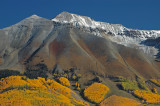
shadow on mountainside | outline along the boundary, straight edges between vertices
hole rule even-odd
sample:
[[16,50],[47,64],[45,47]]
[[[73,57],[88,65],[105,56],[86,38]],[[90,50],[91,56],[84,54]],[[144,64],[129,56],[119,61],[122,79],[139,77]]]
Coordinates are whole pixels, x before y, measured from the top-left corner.
[[140,43],[141,44],[148,46],[154,47],[154,48],[158,49],[158,53],[154,56],[156,56],[156,61],[160,62],[160,37],[159,37],[155,39],[153,38],[152,38],[145,40]]

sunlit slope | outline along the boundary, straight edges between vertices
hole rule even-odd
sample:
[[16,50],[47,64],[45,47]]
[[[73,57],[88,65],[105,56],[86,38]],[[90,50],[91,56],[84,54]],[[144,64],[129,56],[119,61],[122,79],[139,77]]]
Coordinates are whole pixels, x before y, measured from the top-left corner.
[[114,95],[110,96],[110,97],[105,99],[105,100],[101,102],[99,106],[140,106],[141,103],[136,101],[136,100],[131,99],[119,96],[115,95]]
[[41,63],[43,61],[44,65],[45,63],[49,69],[50,70],[52,70],[56,64],[59,64],[63,70],[69,69],[73,67],[78,67],[76,68],[80,69],[80,73],[84,75],[87,74],[91,75],[94,73],[96,73],[101,76],[122,76],[130,78],[135,78],[135,76],[141,76],[147,79],[160,77],[159,76],[160,72],[158,69],[157,65],[153,59],[145,54],[133,48],[126,47],[115,43],[109,40],[108,37],[104,38],[98,37],[93,35],[86,32],[80,31],[79,29],[75,28],[71,28],[70,25],[65,25],[57,28],[55,32],[50,35],[45,44],[41,47],[32,55],[27,60],[30,65]]
[[51,106],[49,105],[60,106],[58,105],[67,106],[75,106],[73,105],[87,106],[88,104],[80,99],[80,97],[70,89],[58,83],[53,80],[48,79],[46,80],[43,78],[33,79],[29,79],[25,77],[21,76],[11,76],[0,80],[0,93],[1,91],[0,98],[0,105],[4,106],[7,105],[12,105],[16,106],[19,105],[30,106],[46,105]]
[[[101,76],[122,76],[126,77],[133,78],[137,75],[137,76],[141,76],[148,79],[159,77],[159,73],[160,75],[158,64],[155,63],[153,56],[152,58],[141,52],[137,49],[133,48],[130,46],[124,46],[119,43],[117,43],[109,38],[114,37],[111,33],[105,33],[104,30],[96,29],[90,29],[88,32],[88,28],[82,27],[76,27],[71,24],[65,24],[53,22],[50,20],[46,19],[36,16],[32,16],[25,19],[13,26],[0,30],[0,38],[1,36],[0,43],[0,69],[14,69],[23,72],[28,65],[33,65],[41,63],[46,64],[49,70],[53,70],[54,66],[58,63],[64,70],[76,67],[79,69],[81,74],[93,75],[91,74],[96,73]],[[95,31],[100,33],[101,36],[95,36]],[[90,78],[86,80],[91,80]]]

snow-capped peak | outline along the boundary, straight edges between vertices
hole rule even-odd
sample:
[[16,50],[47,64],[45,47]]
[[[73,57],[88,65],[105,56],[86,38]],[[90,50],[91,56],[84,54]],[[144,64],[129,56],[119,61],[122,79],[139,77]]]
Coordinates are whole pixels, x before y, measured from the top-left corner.
[[85,27],[93,26],[92,23],[93,25],[93,20],[91,18],[84,16],[79,16],[81,15],[72,14],[67,12],[63,12],[57,16],[53,19],[51,20],[54,21],[64,23],[65,23],[79,24],[81,26],[87,26]]
[[[95,28],[100,28],[105,29],[105,24],[110,24],[108,23],[98,22],[94,20],[89,17],[85,16],[81,16],[79,15],[66,12],[63,12],[58,15],[53,19],[51,20],[53,21],[63,23],[71,23],[76,26],[88,27]],[[119,26],[121,26],[120,24]]]
[[[99,29],[104,30],[106,34],[111,33],[114,35],[126,36],[131,37],[142,39],[144,40],[148,38],[155,38],[160,37],[160,31],[152,30],[143,30],[131,29],[127,28],[120,24],[112,24],[103,22],[99,22],[92,19],[90,17],[77,15],[78,14],[73,14],[66,12],[62,12],[53,19],[51,20],[53,21],[63,23],[68,23],[72,24],[76,27],[80,27],[85,28],[83,27],[90,29],[90,28],[95,29]],[[99,30],[98,32],[94,32],[94,34],[102,36],[99,34]]]
[[[82,31],[85,31],[97,36],[102,37],[108,36],[108,34],[113,35],[108,37],[112,40],[112,41],[125,46],[133,47],[141,49],[143,51],[148,54],[157,54],[157,49],[143,45],[141,42],[150,38],[156,39],[156,38],[160,37],[160,30],[145,30],[131,29],[127,28],[120,24],[112,24],[103,22],[99,22],[94,20],[89,17],[77,15],[78,14],[73,14],[66,12],[62,12],[62,13],[56,16],[52,21],[64,24],[68,23],[73,25],[75,27],[79,28],[83,28],[84,30]],[[103,34],[105,33],[106,35]]]

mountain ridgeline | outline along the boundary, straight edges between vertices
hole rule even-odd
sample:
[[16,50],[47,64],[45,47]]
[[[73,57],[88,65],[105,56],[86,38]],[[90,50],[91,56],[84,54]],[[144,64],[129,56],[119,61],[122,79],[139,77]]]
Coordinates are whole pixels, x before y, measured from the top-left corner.
[[52,74],[56,70],[55,65],[58,71],[59,72],[63,73],[64,70],[68,70],[76,67],[78,73],[82,75],[80,82],[84,83],[87,81],[92,80],[95,76],[99,76],[103,78],[121,76],[131,79],[135,79],[137,75],[145,79],[160,78],[160,72],[159,53],[160,45],[159,43],[160,31],[154,30],[146,30],[130,29],[118,24],[113,24],[101,22],[98,22],[88,17],[69,13],[67,12],[63,12],[51,20],[40,17],[36,15],[31,16],[14,25],[0,30],[0,69],[6,69],[17,70],[22,73],[26,72],[26,68],[32,66],[39,64],[45,64],[48,69],[46,73]]

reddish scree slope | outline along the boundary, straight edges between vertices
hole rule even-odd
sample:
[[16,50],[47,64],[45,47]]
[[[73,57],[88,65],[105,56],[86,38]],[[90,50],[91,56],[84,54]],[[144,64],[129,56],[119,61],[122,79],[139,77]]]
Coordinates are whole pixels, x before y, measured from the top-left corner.
[[[52,36],[56,36],[55,39],[46,41],[45,45],[41,48],[39,50],[32,58],[30,62],[27,64],[33,64],[42,63],[46,64],[49,68],[51,71],[55,65],[55,64],[59,64],[62,68],[63,69],[69,69],[73,67],[77,67],[81,70],[80,73],[84,75],[88,75],[90,74],[91,76],[95,73],[96,73],[101,76],[105,77],[110,76],[122,76],[130,78],[135,78],[135,76],[139,76],[143,77],[147,79],[154,78],[158,78],[160,73],[159,70],[159,65],[151,58],[147,56],[143,53],[135,49],[116,44],[112,42],[106,38],[101,38],[87,33],[77,29],[63,27],[58,29],[57,34],[57,35],[53,34]],[[93,77],[89,77],[88,80],[92,78]]]

